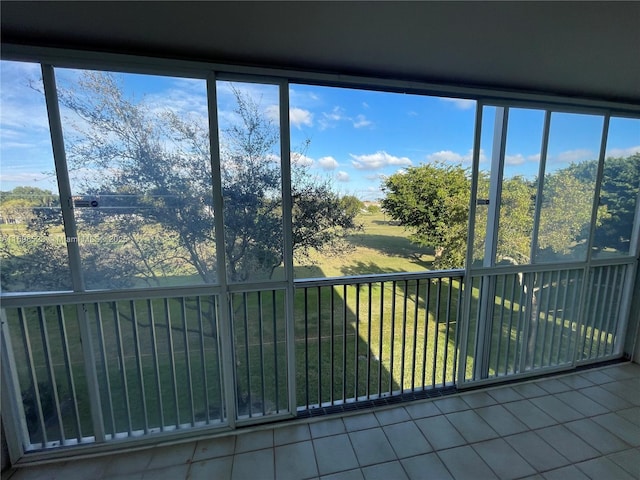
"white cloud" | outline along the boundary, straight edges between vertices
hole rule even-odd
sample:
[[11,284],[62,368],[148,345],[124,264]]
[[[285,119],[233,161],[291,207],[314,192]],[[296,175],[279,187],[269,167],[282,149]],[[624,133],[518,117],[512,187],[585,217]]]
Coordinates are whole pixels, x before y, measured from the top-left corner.
[[387,176],[383,174],[378,173],[374,173],[374,174],[365,175],[365,178],[368,180],[373,181],[377,181],[384,180]]
[[332,170],[336,169],[339,165],[339,164],[336,159],[331,156],[326,156],[326,157],[319,158],[317,162],[320,167],[326,170]]
[[279,120],[279,106],[277,105],[269,105],[265,110],[265,112],[267,116],[270,120],[274,122],[278,122]]
[[519,154],[511,155],[505,155],[505,163],[508,165],[520,165],[524,163],[525,163],[526,159],[525,158],[522,154],[518,153]]
[[441,162],[462,163],[470,161],[472,159],[450,150],[443,150],[427,155],[427,159],[431,162],[435,162],[437,161]]
[[291,163],[295,165],[305,166],[309,166],[313,165],[314,161],[312,158],[300,153],[296,152],[290,152],[290,155]]
[[348,182],[350,181],[350,177],[348,173],[344,171],[338,171],[335,176],[335,179],[340,182]]
[[338,106],[334,106],[330,113],[322,112],[323,117],[327,121],[333,122],[337,122],[346,119],[345,112],[343,108]]
[[27,172],[7,173],[6,170],[3,170],[2,182],[14,182],[24,184],[31,184],[36,182],[47,181],[51,181],[55,180],[55,175],[48,174],[40,172]]
[[[152,112],[160,114],[170,111],[180,115],[185,115],[196,120],[204,127],[208,127],[208,110],[206,84],[205,80],[193,79],[175,79],[171,83],[169,88],[165,89],[160,92],[146,95],[141,99],[143,103],[149,106]],[[123,82],[127,83],[127,78],[126,74],[122,74]],[[143,90],[142,95],[146,94]]]
[[397,157],[389,154],[385,151],[379,151],[372,154],[359,155],[349,154],[353,158],[352,165],[358,169],[377,169],[392,165],[408,166],[412,164],[412,161],[407,157]]
[[617,157],[615,158],[623,157],[627,157],[635,154],[640,152],[640,145],[626,148],[612,148],[606,152],[606,157]]
[[528,155],[526,159],[530,162],[534,162],[536,163],[540,162],[541,155],[538,153],[536,154]]
[[362,102],[362,106],[367,109],[370,108],[369,104],[366,102]]
[[476,104],[475,100],[459,98],[441,98],[442,101],[446,102],[451,103],[458,109],[462,110],[466,110],[474,108]]
[[310,111],[299,108],[291,108],[289,113],[290,117],[290,124],[300,129],[302,125],[309,126],[309,127],[313,125],[313,115]]
[[336,127],[339,122],[351,122],[354,128],[361,128],[369,126],[373,124],[373,122],[366,118],[366,116],[362,114],[357,115],[355,118],[347,115],[345,109],[339,106],[334,106],[330,112],[322,112],[322,116],[318,122],[320,129],[323,130]]
[[[471,148],[465,155],[449,150],[444,150],[440,151],[427,155],[427,160],[430,162],[437,162],[460,163],[471,163],[473,159],[473,151]],[[488,161],[483,149],[480,150],[479,160],[481,163]]]
[[372,122],[365,117],[364,115],[360,114],[359,114],[353,122],[353,126],[356,128],[360,128],[365,127],[372,125]]
[[564,163],[571,163],[594,159],[598,158],[596,153],[595,155],[591,150],[585,149],[576,149],[562,152],[558,155],[552,156],[551,160],[555,162]]
[[266,160],[269,162],[280,164],[281,160],[279,155],[272,153],[268,153],[266,156]]

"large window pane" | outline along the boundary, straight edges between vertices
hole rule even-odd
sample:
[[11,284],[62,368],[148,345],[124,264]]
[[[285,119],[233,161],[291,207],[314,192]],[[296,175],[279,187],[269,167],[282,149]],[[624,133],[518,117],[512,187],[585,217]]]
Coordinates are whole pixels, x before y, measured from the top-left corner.
[[537,241],[536,262],[583,261],[586,257],[596,179],[597,163],[602,135],[603,117],[597,116],[553,112],[551,116],[548,151],[545,171],[539,230]]
[[535,199],[537,188],[544,116],[544,111],[513,108],[509,112],[501,196],[496,258],[496,263],[526,264],[530,263],[531,245],[534,220]]
[[594,249],[593,254],[594,258],[600,258],[629,255],[630,251],[630,243],[640,184],[640,119],[614,118],[610,119],[606,156],[600,193],[600,201],[601,207],[598,212],[597,225],[593,242]]
[[292,158],[294,205],[293,219],[296,277],[301,278],[428,270],[463,267],[466,250],[470,181],[475,105],[475,101],[354,89],[293,85],[290,89]]
[[224,209],[226,267],[229,282],[262,281],[283,277],[283,254],[282,194],[281,181],[279,113],[279,87],[274,85],[222,82],[217,82],[221,167]]
[[216,281],[215,244],[206,91],[205,81],[140,75],[69,70],[57,70],[58,92],[62,111],[64,135],[83,272],[87,289],[118,288],[212,283]]
[[496,117],[496,107],[490,106],[483,106],[482,111],[482,117],[479,160],[479,170],[477,191],[476,198],[476,210],[474,226],[473,261],[473,266],[482,266],[485,260],[485,254],[487,239],[487,224],[489,205],[489,183],[492,174],[497,176],[497,172],[492,172],[491,159],[493,155],[494,126]]
[[41,79],[40,66],[35,64],[1,61],[0,66],[0,156],[2,160],[2,170],[0,191],[0,242],[1,282],[3,291],[40,291],[71,290],[71,283],[64,230],[55,173],[47,115]]

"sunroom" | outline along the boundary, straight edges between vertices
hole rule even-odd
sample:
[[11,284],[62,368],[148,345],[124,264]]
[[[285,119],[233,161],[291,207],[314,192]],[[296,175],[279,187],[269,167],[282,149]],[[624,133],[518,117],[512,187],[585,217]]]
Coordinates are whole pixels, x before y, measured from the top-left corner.
[[[23,41],[3,42],[2,68],[2,422],[12,463],[23,465],[119,452],[259,430],[263,425],[341,413],[387,411],[390,405],[452,395],[517,381],[527,382],[633,360],[638,332],[638,258],[640,246],[640,106],[629,96],[543,94],[505,84],[461,86],[459,82],[427,82],[407,76],[324,73],[313,67],[295,69],[187,59],[185,55],[130,55],[115,47],[108,53]],[[619,364],[619,380],[632,387],[638,370]],[[224,3],[223,12],[239,14]]]

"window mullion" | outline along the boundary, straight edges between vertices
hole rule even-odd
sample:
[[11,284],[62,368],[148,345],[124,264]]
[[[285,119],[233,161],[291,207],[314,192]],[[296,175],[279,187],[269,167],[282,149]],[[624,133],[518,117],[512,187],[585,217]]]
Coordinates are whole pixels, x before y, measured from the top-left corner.
[[546,165],[550,127],[551,115],[551,110],[546,110],[545,115],[541,148],[537,190],[536,194],[531,247],[530,254],[530,263],[535,263],[535,258],[538,246],[539,224],[540,220],[543,196],[544,180]]
[[280,126],[281,170],[282,194],[283,250],[283,261],[287,285],[286,305],[287,359],[288,395],[289,410],[295,413],[296,397],[296,388],[295,384],[296,374],[295,370],[294,307],[295,288],[293,283],[294,279],[293,252],[293,223],[292,216],[293,206],[291,190],[291,158],[289,104],[289,85],[287,81],[282,81],[279,86],[279,98],[280,110],[279,114]]
[[210,147],[212,182],[216,247],[216,272],[218,281],[221,286],[218,305],[219,309],[219,320],[218,325],[222,355],[222,370],[224,386],[224,397],[226,420],[231,428],[235,428],[236,415],[235,378],[232,327],[226,263],[223,190],[222,185],[218,120],[217,88],[216,84],[217,78],[215,72],[211,72],[207,79],[207,91]]
[[67,163],[57,92],[54,69],[52,65],[41,65],[45,99],[47,109],[53,154],[65,235],[71,273],[73,290],[77,292],[85,292],[85,284],[82,270],[76,222],[74,217],[72,196]]
[[605,115],[602,130],[602,134],[595,182],[595,186],[589,234],[587,241],[587,246],[588,244],[586,259],[587,265],[590,265],[592,254],[592,250],[598,215],[598,210],[600,203],[600,195],[604,172],[604,166],[610,119],[610,115]]

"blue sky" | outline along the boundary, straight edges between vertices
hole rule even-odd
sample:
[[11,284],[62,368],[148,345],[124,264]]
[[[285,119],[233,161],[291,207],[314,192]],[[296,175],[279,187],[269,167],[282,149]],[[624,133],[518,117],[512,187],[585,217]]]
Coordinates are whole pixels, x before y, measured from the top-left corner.
[[[295,153],[309,139],[309,145],[301,159],[313,174],[331,178],[336,190],[368,200],[381,198],[380,186],[383,178],[407,167],[437,161],[470,166],[476,105],[475,101],[403,94],[291,84],[290,92],[291,146]],[[43,96],[28,86],[29,79],[40,79],[38,65],[13,62],[0,62],[0,132],[1,190],[7,190],[19,185],[31,185],[55,190],[55,178],[50,175],[53,164]],[[186,114],[206,125],[206,89],[204,81],[126,74],[121,77],[125,94],[146,101],[153,110],[169,109]],[[602,128],[602,117],[561,113],[552,116],[547,165],[548,172],[572,163],[597,158]],[[538,171],[544,112],[540,110],[511,109],[505,161],[505,176],[520,175],[533,179]],[[640,120],[613,118],[606,151],[613,156],[625,156],[640,150]],[[278,87],[254,84],[235,84],[259,102],[266,115],[277,119]],[[494,107],[485,107],[481,151],[481,169],[489,170],[492,144]],[[219,119],[223,127],[234,120],[232,93],[227,83],[220,83],[218,91]],[[58,83],[63,85],[78,72],[57,69]],[[65,128],[69,128],[71,120],[65,120]]]

